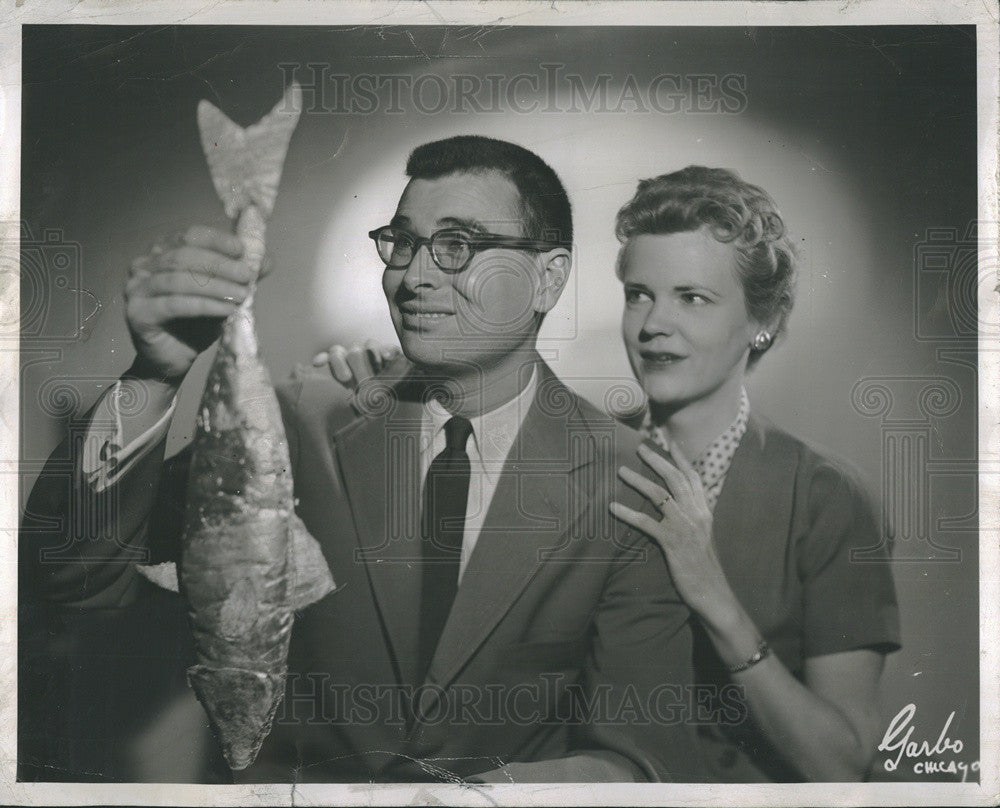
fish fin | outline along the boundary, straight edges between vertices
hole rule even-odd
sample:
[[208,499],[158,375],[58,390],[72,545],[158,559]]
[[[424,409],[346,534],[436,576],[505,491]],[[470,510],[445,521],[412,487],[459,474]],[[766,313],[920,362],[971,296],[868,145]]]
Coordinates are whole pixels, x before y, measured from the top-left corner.
[[301,520],[296,514],[292,513],[289,519],[288,528],[291,536],[292,586],[291,598],[293,610],[298,611],[310,605],[335,590],[336,586],[328,565],[317,540],[310,534]]
[[197,116],[202,146],[207,160],[213,184],[229,218],[236,219],[240,212],[252,204],[259,208],[266,218],[272,211],[291,135],[298,121],[302,104],[301,87],[293,81],[273,109],[258,122],[246,128],[239,126],[207,100],[199,101]]
[[284,694],[285,675],[237,668],[213,668],[203,665],[195,665],[187,670],[188,681],[208,715],[230,769],[243,770],[252,764],[271,729],[274,716]]
[[162,562],[164,563],[150,565],[140,564],[135,565],[137,571],[144,577],[158,586],[169,591],[175,592],[179,591],[177,568],[175,562]]

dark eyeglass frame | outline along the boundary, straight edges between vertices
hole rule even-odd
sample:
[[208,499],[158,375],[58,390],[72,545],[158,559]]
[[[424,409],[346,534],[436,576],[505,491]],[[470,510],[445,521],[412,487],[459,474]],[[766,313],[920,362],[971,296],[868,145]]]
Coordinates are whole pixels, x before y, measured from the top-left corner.
[[[369,237],[374,241],[380,259],[390,268],[403,269],[409,266],[421,247],[427,245],[429,254],[436,265],[445,272],[456,273],[464,271],[478,252],[487,249],[509,249],[541,252],[562,247],[570,247],[567,243],[559,241],[538,240],[488,233],[477,233],[461,227],[444,228],[433,233],[428,238],[420,237],[402,228],[387,225],[368,232]],[[406,235],[412,242],[412,250],[410,258],[405,264],[395,264],[385,261],[378,249],[379,237],[387,230]],[[468,241],[470,250],[468,258],[461,266],[453,267],[442,265],[433,246],[443,238],[460,234]]]

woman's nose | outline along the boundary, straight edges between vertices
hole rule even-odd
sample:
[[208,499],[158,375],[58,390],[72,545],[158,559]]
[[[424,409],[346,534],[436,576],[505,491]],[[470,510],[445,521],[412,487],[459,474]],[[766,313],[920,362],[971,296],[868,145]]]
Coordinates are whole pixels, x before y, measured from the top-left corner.
[[676,330],[676,313],[673,306],[666,302],[657,301],[650,309],[641,329],[640,338],[645,341],[659,335],[670,335]]

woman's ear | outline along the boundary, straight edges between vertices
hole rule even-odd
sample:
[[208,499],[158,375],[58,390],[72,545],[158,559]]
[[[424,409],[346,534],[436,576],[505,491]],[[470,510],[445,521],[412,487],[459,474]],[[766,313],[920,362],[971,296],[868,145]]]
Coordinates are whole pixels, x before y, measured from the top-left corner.
[[559,248],[540,254],[542,269],[540,283],[535,296],[534,307],[535,311],[544,315],[554,307],[567,283],[571,264],[571,252],[564,248]]

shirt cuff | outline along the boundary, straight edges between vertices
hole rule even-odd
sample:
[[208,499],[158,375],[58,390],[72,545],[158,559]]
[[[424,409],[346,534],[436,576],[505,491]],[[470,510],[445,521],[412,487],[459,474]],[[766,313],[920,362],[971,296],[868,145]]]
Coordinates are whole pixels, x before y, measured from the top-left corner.
[[112,485],[167,434],[176,403],[176,394],[167,410],[155,424],[124,446],[121,416],[118,406],[121,384],[119,379],[104,395],[97,405],[83,441],[81,467],[84,478],[97,493]]

